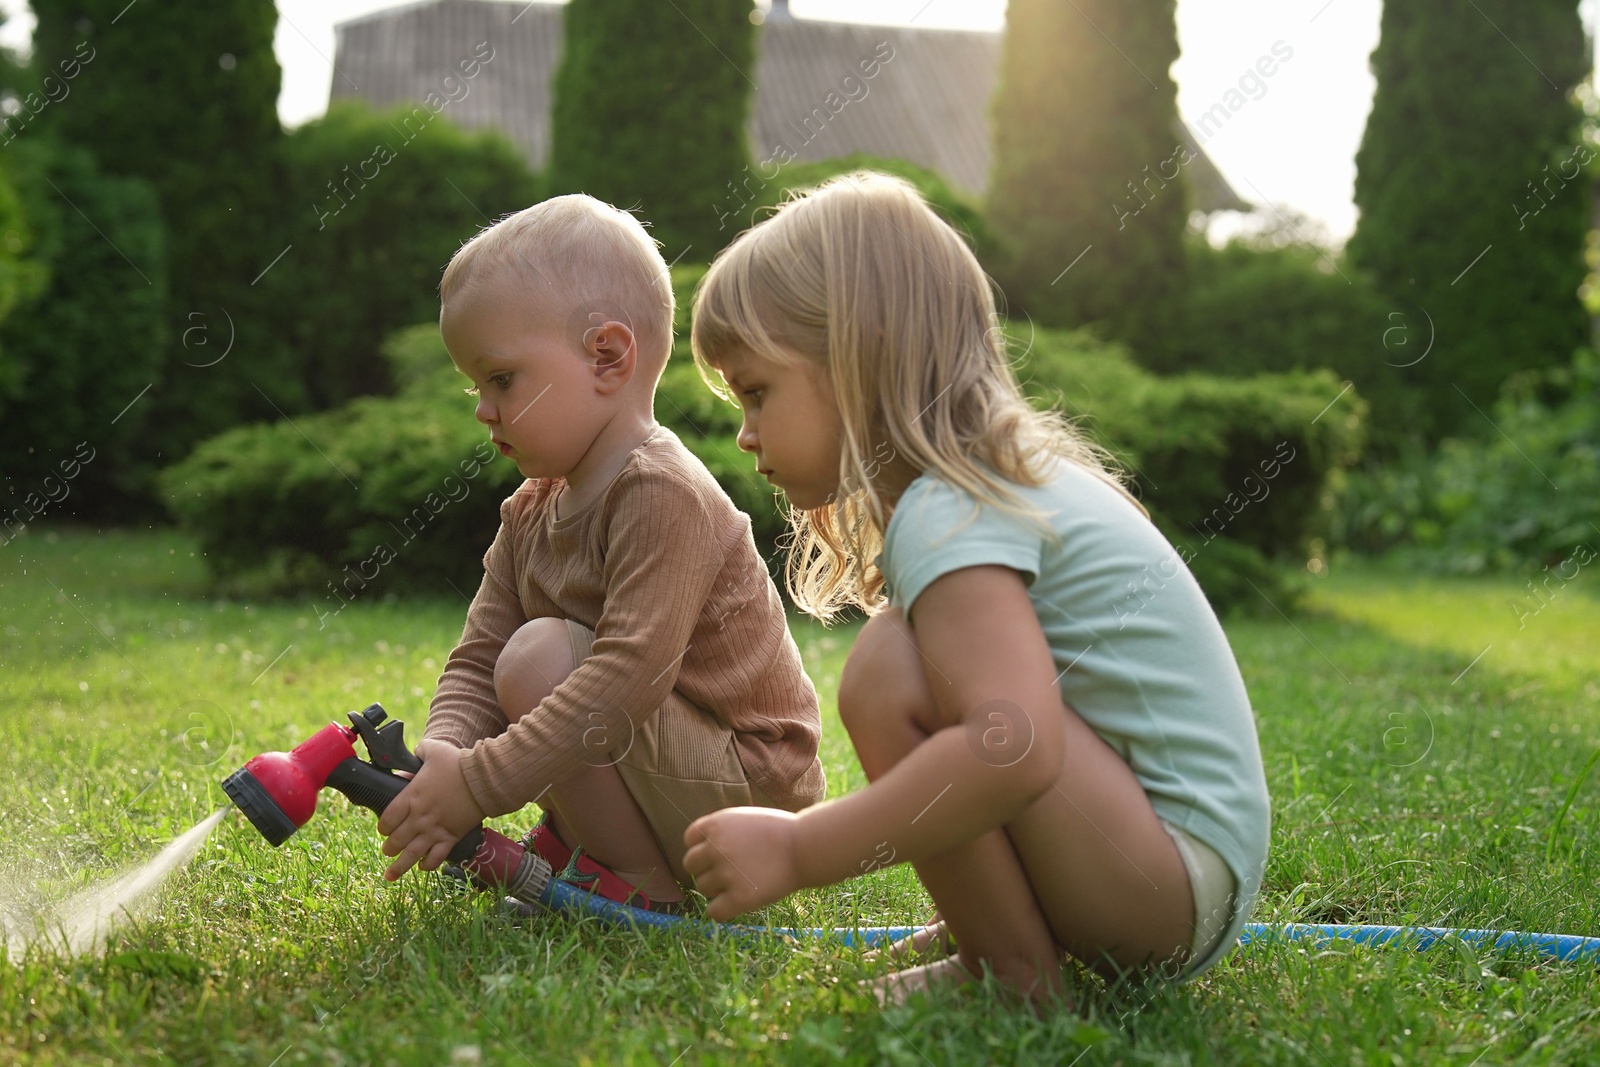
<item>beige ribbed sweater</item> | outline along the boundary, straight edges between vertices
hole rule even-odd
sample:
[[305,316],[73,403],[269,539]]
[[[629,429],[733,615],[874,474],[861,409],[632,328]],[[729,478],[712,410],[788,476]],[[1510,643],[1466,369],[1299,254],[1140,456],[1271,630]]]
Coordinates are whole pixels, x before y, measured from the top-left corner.
[[[820,728],[818,699],[792,636],[776,589],[755,547],[748,516],[738,511],[710,473],[671,430],[658,424],[598,499],[582,510],[556,519],[554,503],[566,485],[563,479],[529,479],[501,504],[501,526],[484,559],[485,576],[468,612],[461,641],[447,659],[423,734],[470,750],[460,764],[477,803],[491,816],[517,811],[597,756],[584,745],[585,736],[620,738],[654,711],[672,690],[714,713],[734,730],[736,750],[749,780],[777,805],[796,811],[822,792],[823,770],[817,758]],[[591,654],[539,706],[510,727],[494,691],[494,663],[508,639],[524,622],[536,617],[572,618],[595,632]]]

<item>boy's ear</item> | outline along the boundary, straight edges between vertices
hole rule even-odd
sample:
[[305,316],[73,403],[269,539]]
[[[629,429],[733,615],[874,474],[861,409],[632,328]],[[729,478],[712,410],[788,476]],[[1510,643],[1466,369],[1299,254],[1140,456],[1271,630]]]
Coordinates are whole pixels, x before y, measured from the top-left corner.
[[625,387],[635,374],[637,367],[637,346],[635,334],[627,324],[613,318],[586,329],[583,339],[584,352],[598,392],[613,393]]

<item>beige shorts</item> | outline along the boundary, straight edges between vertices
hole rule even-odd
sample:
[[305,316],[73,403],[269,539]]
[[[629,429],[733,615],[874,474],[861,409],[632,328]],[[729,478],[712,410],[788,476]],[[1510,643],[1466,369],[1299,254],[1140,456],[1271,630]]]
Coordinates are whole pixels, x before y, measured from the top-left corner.
[[[736,750],[734,731],[713,713],[698,706],[673,689],[664,703],[635,727],[628,741],[609,753],[627,789],[640,808],[670,864],[672,873],[682,885],[693,884],[683,865],[683,833],[696,818],[724,808],[749,805],[778,806],[748,780]],[[574,664],[581,664],[591,653],[594,632],[570,618],[566,624]]]
[[1236,880],[1220,855],[1204,842],[1163,819],[1163,827],[1174,840],[1188,874],[1195,905],[1194,933],[1189,958],[1180,977],[1186,977],[1213,952],[1219,940],[1232,923]]

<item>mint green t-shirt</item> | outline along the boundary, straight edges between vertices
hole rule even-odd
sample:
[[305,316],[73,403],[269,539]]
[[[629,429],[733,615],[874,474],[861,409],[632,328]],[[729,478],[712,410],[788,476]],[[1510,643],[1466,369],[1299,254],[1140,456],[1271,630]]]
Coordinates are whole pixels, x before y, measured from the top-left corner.
[[1076,463],[1059,458],[1053,479],[1043,487],[1013,486],[1029,504],[1045,512],[1061,543],[1053,544],[1029,521],[977,500],[958,488],[925,472],[910,485],[893,509],[879,563],[890,605],[909,610],[925,587],[943,574],[965,567],[998,563],[1020,571],[1056,664],[1061,699],[1130,765],[1160,817],[1213,847],[1228,865],[1239,887],[1233,921],[1215,952],[1190,971],[1190,977],[1212,965],[1233,947],[1261,884],[1270,830],[1269,802],[1252,709],[1235,659],[1218,619],[1177,549],[1115,488]]

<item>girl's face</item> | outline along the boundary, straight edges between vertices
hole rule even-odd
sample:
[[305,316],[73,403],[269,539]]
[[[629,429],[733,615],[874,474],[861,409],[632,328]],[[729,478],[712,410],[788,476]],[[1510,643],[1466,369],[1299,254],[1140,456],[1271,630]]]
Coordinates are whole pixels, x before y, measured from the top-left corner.
[[740,449],[755,454],[757,470],[786,495],[794,507],[808,511],[828,504],[838,490],[842,428],[828,375],[806,360],[786,366],[763,360],[750,353],[738,353],[717,368],[740,404],[744,420],[737,438]]

